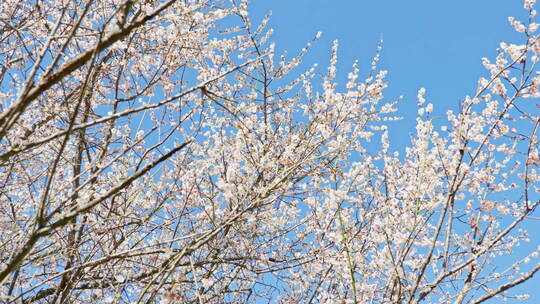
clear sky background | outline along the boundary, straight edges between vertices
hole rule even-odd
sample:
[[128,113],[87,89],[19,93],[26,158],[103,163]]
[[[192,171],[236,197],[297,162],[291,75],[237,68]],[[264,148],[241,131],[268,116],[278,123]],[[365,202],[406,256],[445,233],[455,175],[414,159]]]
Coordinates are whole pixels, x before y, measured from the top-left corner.
[[[305,58],[305,67],[317,62],[323,71],[329,60],[332,40],[339,39],[338,75],[342,77],[342,86],[355,58],[359,60],[361,70],[367,75],[378,42],[382,35],[384,42],[379,68],[389,71],[388,79],[389,85],[384,94],[387,100],[393,100],[403,95],[399,114],[406,119],[390,124],[390,138],[398,149],[408,143],[410,135],[415,132],[414,128],[417,108],[416,94],[419,88],[426,87],[426,99],[435,105],[434,115],[444,115],[448,109],[457,110],[460,101],[467,95],[474,95],[478,78],[488,75],[481,63],[481,57],[495,58],[500,42],[522,43],[525,37],[515,32],[507,19],[509,15],[524,21],[527,15],[521,0],[457,0],[447,1],[425,0],[382,0],[251,0],[250,13],[254,24],[258,24],[265,14],[272,11],[269,27],[275,30],[272,41],[276,42],[276,51],[287,50],[289,55],[294,55],[312,39],[319,30],[324,34]],[[532,297],[525,303],[540,303],[540,274],[518,289],[529,293]],[[539,243],[540,221],[527,225],[532,241],[527,248],[535,248]],[[487,302],[498,303],[497,299]]]

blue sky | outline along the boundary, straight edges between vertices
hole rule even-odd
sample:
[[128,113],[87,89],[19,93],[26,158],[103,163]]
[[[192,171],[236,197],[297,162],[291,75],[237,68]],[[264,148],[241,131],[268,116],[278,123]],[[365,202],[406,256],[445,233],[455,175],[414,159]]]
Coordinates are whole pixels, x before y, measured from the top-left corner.
[[[365,76],[380,38],[384,39],[382,57],[379,67],[389,71],[389,87],[384,93],[388,101],[403,95],[399,114],[406,118],[390,126],[390,137],[398,147],[406,144],[414,129],[416,113],[416,95],[419,88],[425,87],[427,91],[426,98],[435,105],[435,115],[443,115],[449,109],[458,109],[459,102],[467,95],[474,95],[478,78],[487,74],[481,63],[481,57],[495,58],[500,42],[523,43],[523,36],[515,32],[507,20],[509,15],[525,21],[526,15],[522,1],[496,0],[455,0],[451,1],[409,0],[364,1],[360,0],[252,0],[249,13],[256,25],[267,12],[273,11],[269,26],[275,30],[273,37],[278,52],[285,50],[293,56],[312,39],[319,30],[324,34],[305,59],[306,67],[316,62],[323,67],[327,65],[333,40],[339,39],[338,73],[344,80],[354,60],[358,59]],[[538,276],[518,289],[530,293],[531,297],[527,303],[540,303],[540,277]],[[536,221],[526,226],[531,233],[532,244],[528,248],[535,247],[540,243],[538,237],[534,237],[535,231],[540,231],[540,223]],[[497,303],[496,299],[488,303]]]
[[[390,84],[384,95],[390,100],[403,95],[404,99],[400,106],[402,115],[412,118],[416,115],[416,97],[418,89],[424,86],[427,90],[426,98],[435,105],[435,112],[444,113],[450,108],[457,109],[461,99],[475,91],[478,78],[486,75],[481,62],[482,57],[495,58],[500,41],[519,43],[524,39],[514,31],[507,20],[507,16],[526,17],[521,1],[495,0],[464,0],[444,1],[422,0],[400,1],[396,0],[378,1],[346,0],[252,0],[250,13],[255,23],[271,10],[272,16],[269,26],[275,30],[273,37],[278,51],[287,50],[290,55],[296,54],[319,30],[324,33],[306,58],[306,66],[316,62],[324,67],[328,62],[332,41],[336,39],[340,42],[338,64],[342,77],[348,73],[353,62],[358,59],[366,74],[379,40],[383,36],[383,49],[380,67],[389,71],[388,80]],[[401,127],[406,126],[413,130],[414,118],[397,123]]]

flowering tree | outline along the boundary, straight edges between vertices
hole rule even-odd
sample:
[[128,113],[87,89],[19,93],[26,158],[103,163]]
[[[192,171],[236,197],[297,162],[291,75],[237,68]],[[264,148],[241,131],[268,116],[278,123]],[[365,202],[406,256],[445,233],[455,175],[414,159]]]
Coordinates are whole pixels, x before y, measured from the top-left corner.
[[358,80],[360,67],[355,64],[342,91],[336,83],[337,42],[333,45],[329,69],[322,75],[314,68],[296,72],[309,45],[294,58],[276,57],[266,22],[253,26],[247,14],[247,1],[180,0],[5,0],[0,3],[0,226],[0,295],[6,303],[250,303],[480,303],[495,297],[513,297],[507,290],[531,278],[539,269],[538,250],[519,256],[514,248],[529,238],[521,226],[540,204],[538,128],[540,123],[538,104],[540,78],[537,66],[540,45],[532,0],[524,1],[530,17],[525,25],[512,17],[509,22],[526,38],[524,45],[502,44],[495,62],[483,59],[488,74],[479,80],[476,93],[463,99],[459,112],[448,111],[446,124],[432,119],[433,105],[425,102],[425,90],[419,90],[416,135],[406,149],[391,148],[386,130],[396,118],[396,102],[383,102],[386,72],[377,70],[378,55],[374,58],[368,79]]

